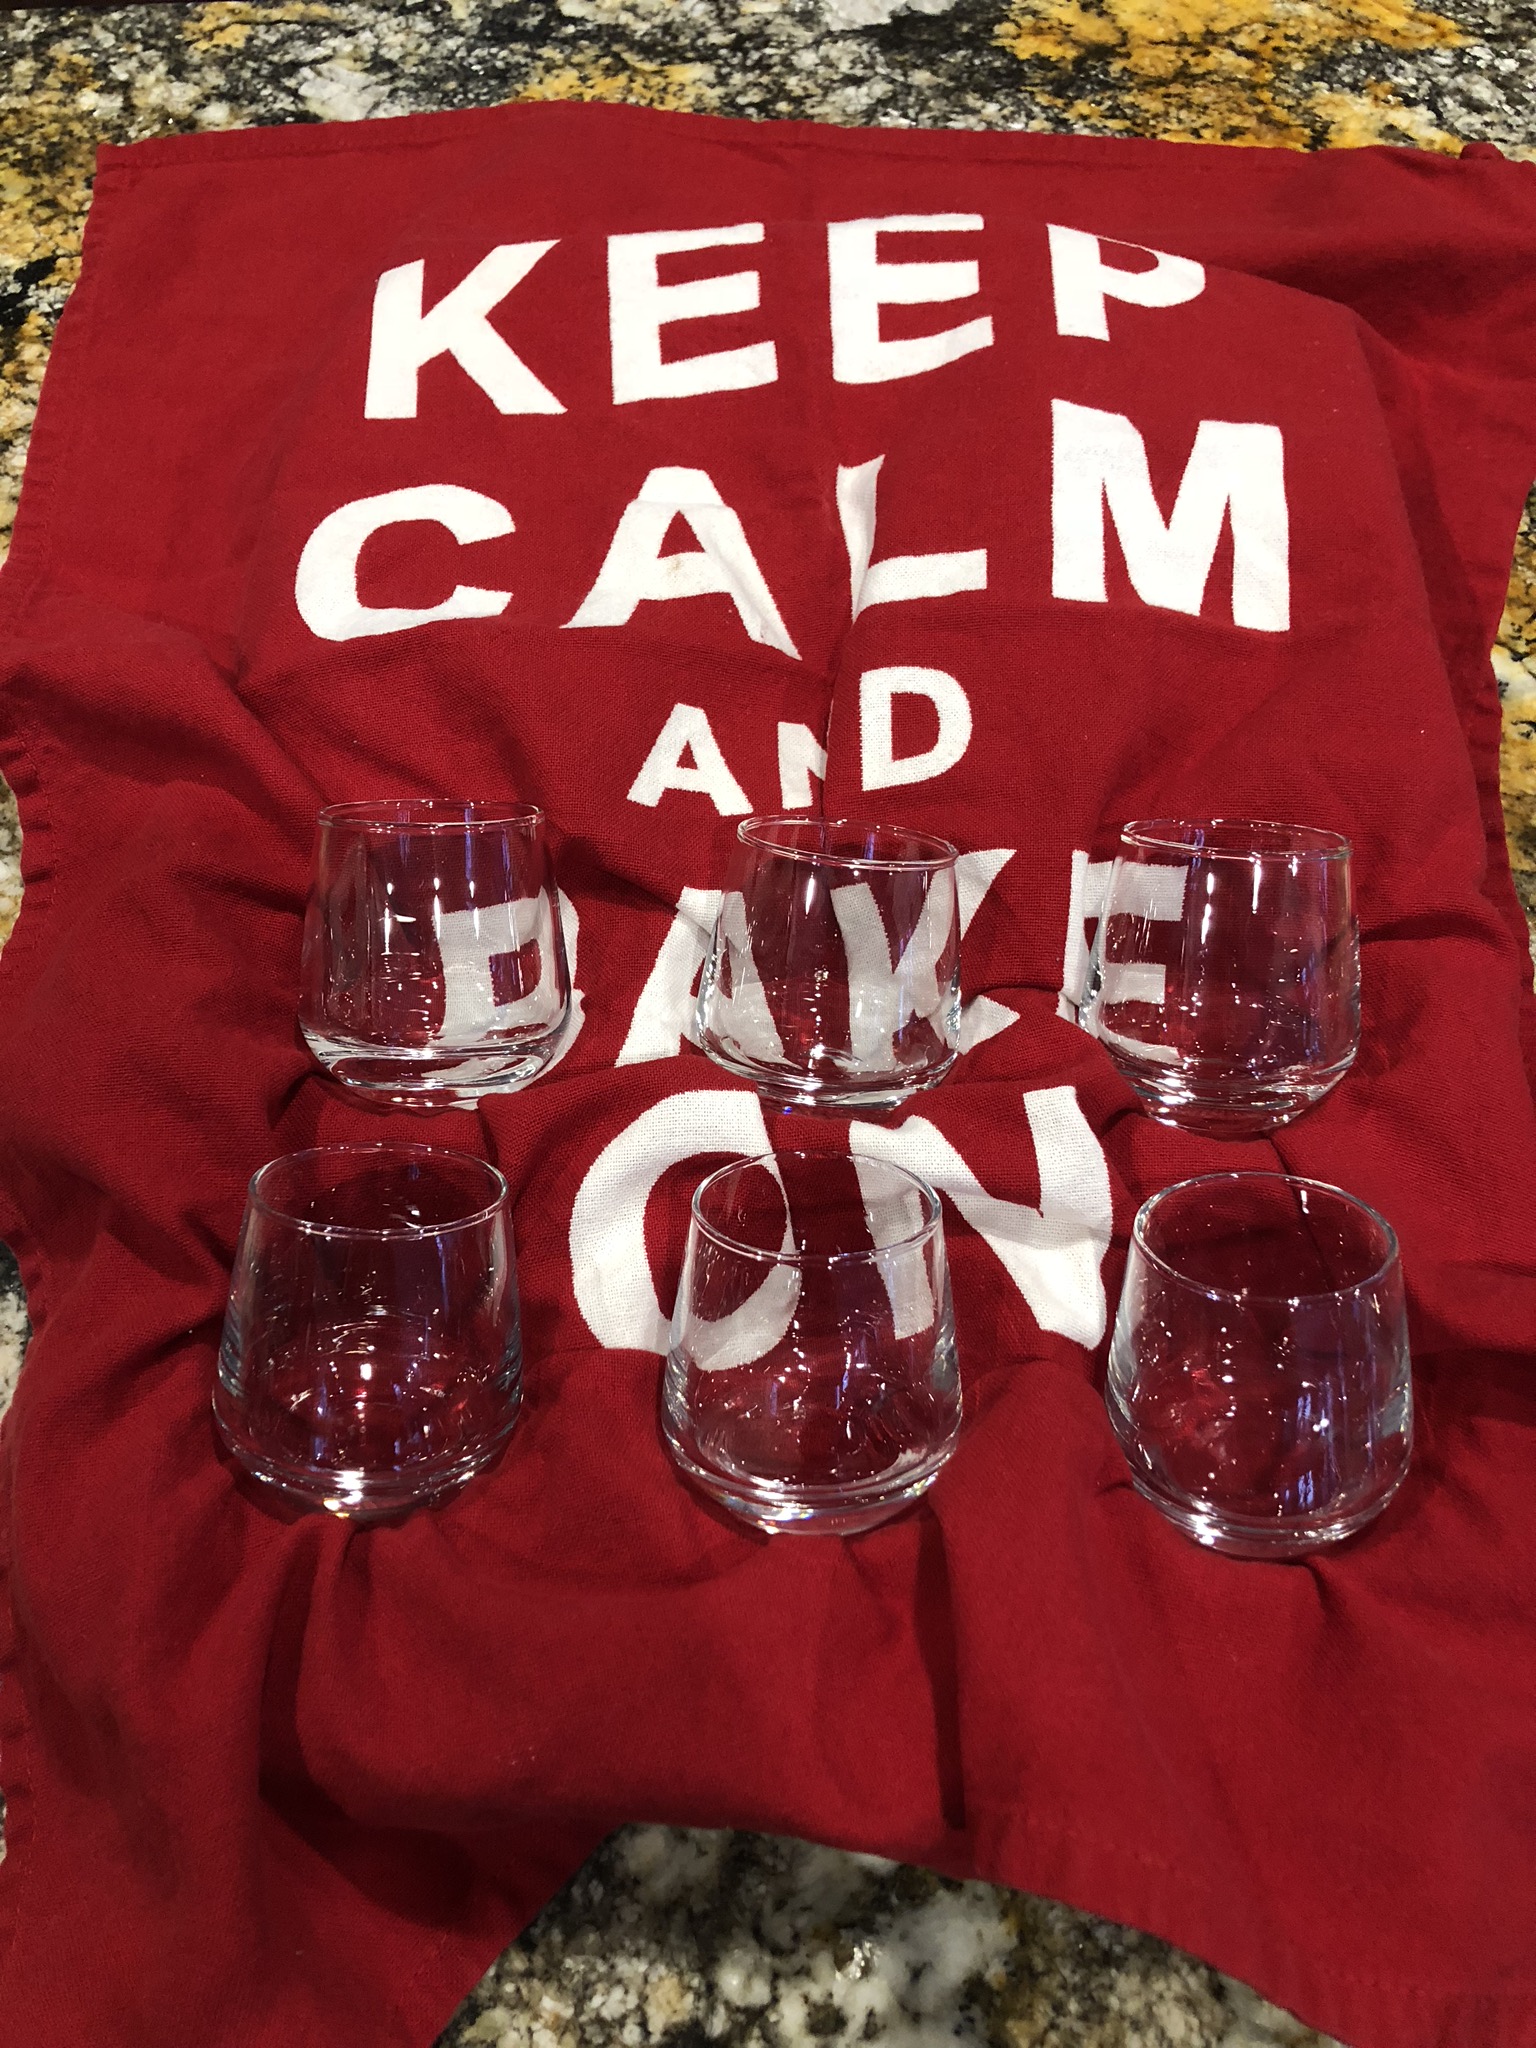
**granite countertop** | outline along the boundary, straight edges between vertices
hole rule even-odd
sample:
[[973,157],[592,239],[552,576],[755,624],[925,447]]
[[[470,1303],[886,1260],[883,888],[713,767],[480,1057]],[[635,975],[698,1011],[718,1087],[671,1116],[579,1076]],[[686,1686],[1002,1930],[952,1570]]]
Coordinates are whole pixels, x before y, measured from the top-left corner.
[[[254,124],[364,118],[518,99],[614,100],[760,119],[795,117],[859,124],[1027,128],[1313,148],[1386,142],[1450,152],[1475,139],[1536,161],[1536,18],[1521,0],[1450,0],[1437,12],[1410,0],[510,0],[279,0],[212,0],[208,5],[33,10],[0,17],[0,547],[8,534],[51,331],[75,277],[96,143]],[[801,1844],[644,1826],[616,1834],[469,1996],[437,2047],[566,2048],[875,2042],[897,2048],[966,2041],[1015,2048],[1299,2048],[1321,2039],[1241,1986],[1157,1941],[1048,1902]],[[1536,929],[1536,493],[1525,519],[1495,662],[1505,708],[1504,805],[1517,884]],[[28,1331],[15,1265],[0,1247],[0,1407],[9,1397]],[[0,944],[21,902],[15,810],[0,784]]]

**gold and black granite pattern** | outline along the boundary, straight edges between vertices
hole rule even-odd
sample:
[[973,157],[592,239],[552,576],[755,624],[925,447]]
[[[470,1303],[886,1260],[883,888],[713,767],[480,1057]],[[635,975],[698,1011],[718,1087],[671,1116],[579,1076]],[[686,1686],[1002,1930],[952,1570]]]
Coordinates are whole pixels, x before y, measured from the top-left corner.
[[1532,931],[1536,935],[1536,495],[1533,491],[1521,523],[1511,580],[1493,660],[1503,706],[1501,789],[1507,838],[1514,879]]
[[[76,275],[95,144],[205,129],[376,116],[527,99],[615,100],[758,119],[794,117],[860,124],[1022,128],[1308,148],[1388,142],[1450,152],[1475,139],[1536,160],[1536,19],[1520,0],[1056,0],[281,0],[211,0],[209,5],[36,10],[0,16],[0,548],[8,534],[52,328]],[[1157,1941],[1044,1901],[792,1843],[648,1828],[616,1835],[470,1995],[437,2048],[641,2048],[641,2044],[773,2048],[949,2041],[993,2048],[1329,2048],[1320,2037],[1216,1972]],[[1536,928],[1536,497],[1525,518],[1495,661],[1505,712],[1502,787],[1516,885]],[[28,1332],[15,1264],[0,1246],[0,1407],[8,1398]],[[21,902],[15,810],[0,784],[0,945]]]
[[613,1837],[477,1986],[436,2048],[706,2048],[931,2048],[942,2042],[957,2048],[1330,2048],[1330,2043],[1237,1984],[1162,1943],[1041,1899],[800,1843],[748,1835],[636,1826]]

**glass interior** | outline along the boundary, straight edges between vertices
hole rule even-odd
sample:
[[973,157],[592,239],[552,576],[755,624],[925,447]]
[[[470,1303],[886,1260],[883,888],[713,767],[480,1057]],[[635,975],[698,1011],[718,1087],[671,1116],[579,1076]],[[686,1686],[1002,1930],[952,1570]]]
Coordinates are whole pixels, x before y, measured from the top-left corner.
[[1149,850],[1242,858],[1265,857],[1341,860],[1350,856],[1350,841],[1337,833],[1317,828],[1264,821],[1236,819],[1216,819],[1204,821],[1156,820],[1134,821],[1123,827],[1122,838],[1126,844]]
[[399,799],[345,803],[325,807],[319,814],[321,827],[359,832],[397,833],[401,831],[462,832],[492,829],[534,830],[544,822],[544,812],[536,805],[511,802],[485,802],[441,799]]
[[482,1221],[507,1199],[506,1182],[496,1169],[472,1157],[427,1147],[386,1144],[321,1148],[288,1155],[262,1168],[251,1181],[251,1206],[302,1229],[322,1234],[414,1237],[467,1226]]
[[832,820],[794,815],[747,819],[737,830],[742,842],[770,850],[792,858],[869,867],[937,867],[950,865],[958,858],[955,846],[938,836],[914,830],[853,820]]
[[934,1231],[941,1217],[936,1195],[921,1179],[887,1162],[838,1154],[787,1152],[738,1162],[720,1169],[699,1185],[692,1204],[695,1223],[718,1243],[761,1259],[790,1263],[871,1257],[876,1251],[917,1244]]
[[1286,1301],[1353,1290],[1375,1282],[1396,1257],[1397,1243],[1391,1228],[1374,1210],[1338,1189],[1318,1182],[1262,1173],[1205,1176],[1169,1187],[1143,1205],[1133,1229],[1142,1251],[1173,1276],[1205,1292]]

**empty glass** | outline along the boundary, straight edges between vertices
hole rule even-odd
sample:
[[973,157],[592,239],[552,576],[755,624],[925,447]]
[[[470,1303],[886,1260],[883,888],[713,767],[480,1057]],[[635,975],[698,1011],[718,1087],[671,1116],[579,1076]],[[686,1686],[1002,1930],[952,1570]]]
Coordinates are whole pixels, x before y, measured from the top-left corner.
[[494,1168],[468,1155],[418,1146],[379,1144],[316,1149],[277,1159],[253,1176],[237,1252],[213,1396],[215,1419],[228,1448],[246,1469],[298,1501],[348,1515],[391,1514],[449,1491],[494,1458],[514,1426],[520,1404],[522,1354],[510,1205],[506,1183]]
[[1348,840],[1328,831],[1252,821],[1134,822],[1122,834],[1092,952],[1082,1023],[1102,1039],[1114,1063],[1155,1118],[1217,1136],[1248,1136],[1286,1123],[1317,1101],[1349,1070],[1359,1041],[1359,959]]
[[769,1097],[808,1108],[879,1110],[939,1081],[957,1057],[959,1024],[959,928],[954,846],[926,833],[857,822],[794,816],[750,818],[738,826],[737,845],[701,979],[697,1010],[698,1040],[710,1058]]
[[1214,1174],[1177,1184],[1148,1200],[1138,1214],[1111,1348],[1106,1394],[1109,1416],[1138,1490],[1199,1543],[1242,1557],[1287,1557],[1347,1537],[1380,1514],[1406,1475],[1412,1438],[1412,1394],[1402,1275],[1394,1232],[1375,1211],[1335,1187],[1278,1174]]
[[785,1152],[724,1166],[696,1189],[663,1386],[663,1429],[672,1456],[684,1474],[722,1505],[763,1529],[851,1534],[882,1522],[927,1489],[955,1447],[962,1412],[940,1204],[931,1187],[902,1168],[872,1159]]
[[429,1109],[455,1106],[527,1083],[553,1058],[570,1008],[569,974],[542,812],[533,805],[406,800],[335,805],[320,812],[313,887],[306,917],[301,973],[300,1025],[311,1051],[336,1079],[391,1105]]

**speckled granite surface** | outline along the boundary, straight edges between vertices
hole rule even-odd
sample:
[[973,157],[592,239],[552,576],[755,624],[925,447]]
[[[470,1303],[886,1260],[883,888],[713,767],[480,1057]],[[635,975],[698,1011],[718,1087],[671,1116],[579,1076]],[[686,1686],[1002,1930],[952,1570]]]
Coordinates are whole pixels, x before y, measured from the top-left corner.
[[839,2048],[856,2043],[897,2048],[1328,2048],[1326,2042],[1250,1992],[1163,1944],[1051,1903],[980,1884],[958,1884],[880,1860],[755,1836],[635,1827],[615,1836],[486,1977],[437,2048],[633,2048],[664,2041],[672,2048]]
[[[9,529],[52,326],[75,278],[94,145],[170,132],[298,120],[355,119],[528,97],[620,100],[754,118],[1047,129],[1314,147],[1389,141],[1448,151],[1478,139],[1536,161],[1536,16],[1527,0],[1449,0],[1435,12],[1410,0],[511,0],[403,0],[393,7],[352,0],[212,0],[212,4],[0,14],[0,545]],[[796,1844],[646,1828],[616,1835],[468,1998],[438,2047],[569,2048],[875,2042],[898,2048],[969,2042],[1024,2048],[1317,2048],[1320,2038],[1215,1972],[1155,1941],[1049,1903]],[[1536,922],[1536,497],[1528,511],[1495,662],[1505,703],[1504,801],[1518,885]],[[14,1264],[0,1247],[0,1406],[7,1400],[25,1347],[26,1317]],[[0,788],[0,944],[21,902],[15,813]]]

